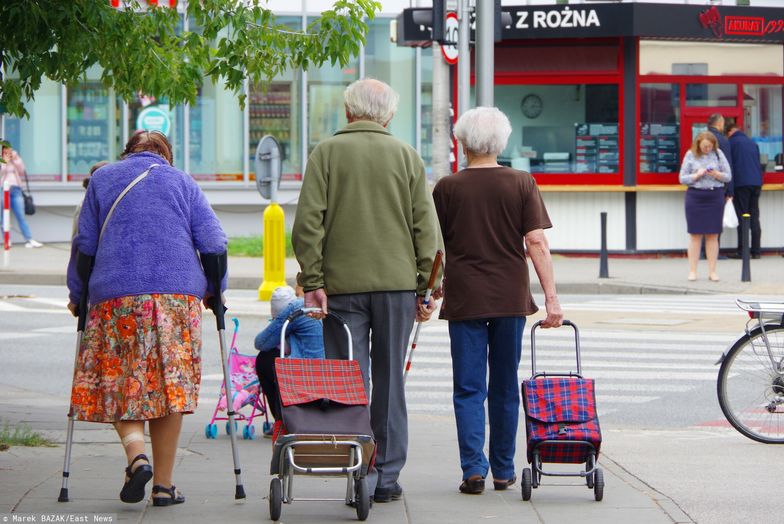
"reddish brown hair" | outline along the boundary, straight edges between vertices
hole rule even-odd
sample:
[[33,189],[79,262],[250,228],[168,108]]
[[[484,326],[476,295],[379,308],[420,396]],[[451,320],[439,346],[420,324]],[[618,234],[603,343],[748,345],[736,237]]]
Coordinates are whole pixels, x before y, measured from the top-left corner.
[[147,151],[155,153],[166,159],[169,164],[173,163],[172,147],[166,136],[160,132],[139,130],[135,132],[126,145],[121,155],[121,159],[131,154]]
[[700,149],[699,145],[703,140],[707,140],[712,144],[714,152],[715,150],[716,152],[719,148],[718,142],[715,136],[709,131],[705,131],[698,134],[693,143],[690,149],[693,155],[698,158],[703,155]]

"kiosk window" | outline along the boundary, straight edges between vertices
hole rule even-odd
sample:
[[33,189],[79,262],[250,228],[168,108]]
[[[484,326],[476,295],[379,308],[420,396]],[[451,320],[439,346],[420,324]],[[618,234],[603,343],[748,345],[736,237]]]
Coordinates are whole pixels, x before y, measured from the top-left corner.
[[510,119],[513,131],[506,149],[499,155],[499,161],[515,168],[535,173],[569,174],[580,173],[619,173],[619,163],[618,84],[570,84],[566,85],[498,85],[495,89],[496,104]]
[[679,125],[679,84],[640,84],[640,172],[647,173],[670,173],[678,171],[680,160]]
[[746,134],[758,144],[760,151],[760,161],[766,172],[781,170],[784,163],[782,156],[783,149],[782,102],[782,93],[784,86],[778,85],[745,85],[743,101],[745,129]]

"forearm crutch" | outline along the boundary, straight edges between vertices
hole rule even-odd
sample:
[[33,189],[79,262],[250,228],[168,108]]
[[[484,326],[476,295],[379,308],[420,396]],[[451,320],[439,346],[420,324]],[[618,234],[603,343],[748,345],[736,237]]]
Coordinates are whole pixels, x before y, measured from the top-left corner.
[[[72,380],[72,391],[74,384],[77,364],[86,322],[88,305],[88,286],[93,264],[93,257],[85,255],[81,252],[77,252],[77,273],[82,283],[82,291],[78,307],[77,337],[76,344],[74,362],[74,374]],[[69,502],[68,485],[71,455],[73,440],[74,418],[74,409],[71,401],[69,401],[69,405],[64,463],[63,467],[61,488],[58,499],[59,502]]]
[[[428,305],[432,294],[435,281],[437,277],[443,255],[442,250],[438,250],[436,254],[430,275],[425,296],[424,297],[423,304]],[[422,323],[421,321],[417,323],[413,339],[407,362],[405,366],[404,377],[404,385],[412,364],[413,356],[417,343]]]
[[242,499],[246,497],[242,481],[239,455],[237,447],[235,425],[235,413],[231,399],[233,398],[232,385],[226,349],[225,332],[225,314],[226,308],[221,299],[221,283],[227,271],[227,252],[220,254],[201,254],[201,261],[208,280],[213,286],[215,293],[208,301],[208,307],[214,312],[216,319],[224,380],[224,389],[226,393],[228,422],[231,443],[236,485],[235,492],[235,499]]

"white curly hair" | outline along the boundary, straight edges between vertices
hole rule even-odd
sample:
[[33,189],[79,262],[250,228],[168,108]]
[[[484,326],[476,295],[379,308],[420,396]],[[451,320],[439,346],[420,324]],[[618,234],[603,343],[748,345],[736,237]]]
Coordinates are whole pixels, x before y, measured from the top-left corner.
[[482,156],[491,155],[496,156],[505,149],[512,130],[510,122],[505,114],[495,107],[478,107],[467,111],[461,115],[454,127],[454,134],[465,150],[473,154]]
[[348,115],[354,119],[363,120],[369,120],[384,125],[388,124],[396,112],[399,98],[398,94],[387,84],[376,79],[366,78],[351,83],[344,91],[344,102]]

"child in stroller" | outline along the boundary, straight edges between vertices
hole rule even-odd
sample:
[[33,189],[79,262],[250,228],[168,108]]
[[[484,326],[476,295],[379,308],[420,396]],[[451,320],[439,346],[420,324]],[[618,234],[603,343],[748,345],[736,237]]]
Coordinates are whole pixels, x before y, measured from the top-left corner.
[[[280,334],[284,323],[291,313],[304,307],[303,291],[298,285],[297,292],[289,286],[275,288],[271,298],[271,308],[272,318],[270,324],[256,336],[254,346],[259,352],[255,363],[255,367],[262,390],[267,399],[267,405],[277,424],[281,420],[279,394],[275,382],[275,358],[279,356]],[[325,357],[321,322],[304,314],[291,322],[287,328],[288,343],[287,354],[294,358],[321,359]],[[273,431],[265,431],[265,436],[271,436]]]

